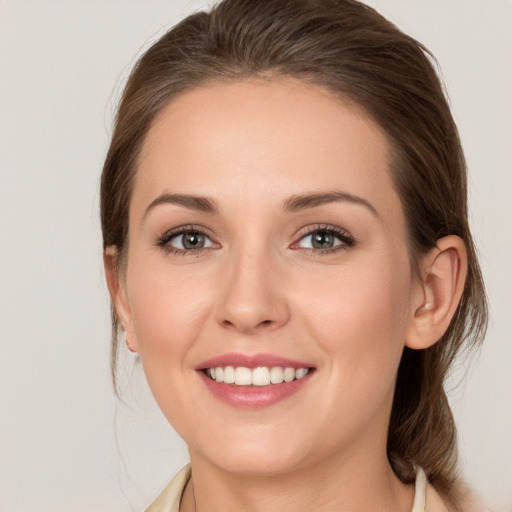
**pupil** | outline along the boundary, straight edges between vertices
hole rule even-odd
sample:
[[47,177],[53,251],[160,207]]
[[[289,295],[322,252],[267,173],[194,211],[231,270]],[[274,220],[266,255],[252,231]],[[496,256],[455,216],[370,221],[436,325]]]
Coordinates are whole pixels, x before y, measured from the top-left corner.
[[312,244],[314,248],[329,248],[333,247],[333,235],[327,232],[318,232],[313,235],[313,239]]
[[188,233],[183,235],[183,247],[186,249],[193,249],[202,248],[204,245],[204,235],[197,233]]

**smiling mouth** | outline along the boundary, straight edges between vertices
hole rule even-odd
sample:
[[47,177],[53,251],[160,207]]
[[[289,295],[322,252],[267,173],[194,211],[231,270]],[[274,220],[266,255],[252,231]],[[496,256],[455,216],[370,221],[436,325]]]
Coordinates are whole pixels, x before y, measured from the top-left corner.
[[262,366],[254,368],[229,366],[223,367],[219,366],[217,367],[204,369],[203,371],[208,378],[219,383],[231,384],[235,386],[267,386],[291,382],[295,380],[300,380],[315,369],[305,367],[301,368],[285,367],[276,366],[270,367]]

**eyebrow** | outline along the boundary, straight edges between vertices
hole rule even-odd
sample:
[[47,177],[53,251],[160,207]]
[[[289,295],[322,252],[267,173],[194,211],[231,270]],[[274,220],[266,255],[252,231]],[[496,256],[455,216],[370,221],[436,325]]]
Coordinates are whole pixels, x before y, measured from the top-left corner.
[[[379,219],[379,214],[372,204],[365,199],[346,192],[338,191],[331,191],[327,192],[317,192],[309,194],[299,195],[294,195],[284,202],[284,212],[295,212],[306,209],[311,208],[334,202],[348,202],[361,205],[365,207],[375,216]],[[185,194],[180,194],[164,193],[154,199],[146,209],[144,213],[145,218],[154,207],[163,204],[175,204],[193,210],[209,213],[217,214],[219,210],[214,200],[204,197]]]
[[146,217],[150,211],[160,204],[175,204],[193,210],[209,213],[218,213],[218,208],[215,202],[211,199],[204,197],[182,194],[164,193],[153,200],[144,212],[144,217]]
[[288,199],[284,204],[284,210],[288,212],[294,212],[323,205],[334,202],[348,202],[364,206],[375,216],[379,219],[379,214],[373,205],[365,199],[343,191],[329,191],[327,192],[319,192],[303,195],[295,195]]

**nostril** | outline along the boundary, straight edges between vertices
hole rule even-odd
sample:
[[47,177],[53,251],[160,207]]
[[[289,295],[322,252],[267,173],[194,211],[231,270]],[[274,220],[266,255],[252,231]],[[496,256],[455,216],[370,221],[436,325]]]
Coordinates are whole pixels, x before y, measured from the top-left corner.
[[258,331],[261,329],[271,328],[275,323],[275,321],[268,319],[259,322],[257,321],[248,321],[244,322],[242,318],[237,321],[233,321],[225,318],[222,322],[222,325],[227,328],[232,328],[234,327],[242,331],[247,332],[253,332]]
[[260,322],[256,325],[256,330],[263,329],[271,327],[276,323],[272,320],[267,319]]

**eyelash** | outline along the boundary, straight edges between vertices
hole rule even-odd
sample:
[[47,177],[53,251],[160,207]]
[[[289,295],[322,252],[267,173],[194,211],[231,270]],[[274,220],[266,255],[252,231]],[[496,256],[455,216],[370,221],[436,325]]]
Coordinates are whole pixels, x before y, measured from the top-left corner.
[[188,226],[182,226],[166,232],[158,238],[157,245],[171,255],[188,256],[198,255],[200,252],[210,248],[190,249],[186,250],[173,247],[169,245],[170,240],[176,237],[188,234],[200,234],[211,240],[210,235],[205,230],[198,226],[192,225]]
[[[334,236],[339,239],[341,243],[331,248],[324,249],[312,248],[302,248],[307,254],[320,257],[334,253],[339,251],[343,251],[354,247],[357,241],[355,237],[345,230],[331,225],[321,224],[323,225],[316,225],[308,227],[306,231],[300,235],[297,241],[292,244],[292,249],[301,241],[305,238],[319,232],[325,233]],[[295,250],[301,249],[298,246]]]
[[[322,256],[349,249],[355,246],[357,241],[350,233],[340,228],[329,225],[322,224],[308,227],[291,246],[292,251],[301,249],[300,247],[296,247],[303,239],[316,233],[320,232],[335,236],[341,243],[331,248],[324,249],[314,248],[301,248],[308,254],[315,256]],[[212,240],[207,231],[198,226],[190,225],[176,228],[166,232],[157,239],[157,245],[163,249],[168,253],[173,255],[188,256],[198,255],[202,251],[209,249],[211,247],[185,250],[173,247],[169,245],[170,240],[176,237],[192,233],[198,233]],[[213,242],[213,244],[218,246],[220,244]]]

